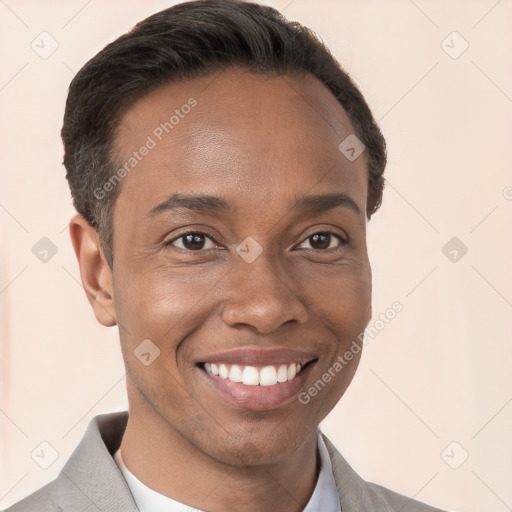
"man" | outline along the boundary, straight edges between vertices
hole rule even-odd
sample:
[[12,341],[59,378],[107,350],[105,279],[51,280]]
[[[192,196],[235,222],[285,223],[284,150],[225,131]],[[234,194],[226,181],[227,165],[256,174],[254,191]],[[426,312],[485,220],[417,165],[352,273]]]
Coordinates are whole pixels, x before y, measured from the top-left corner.
[[244,511],[337,512],[374,511],[438,511],[361,479],[317,427],[340,399],[354,376],[361,354],[361,335],[371,318],[371,274],[366,245],[366,223],[381,204],[386,144],[362,95],[334,58],[307,28],[288,21],[273,8],[235,1],[207,0],[180,4],[151,16],[102,50],[80,70],[71,83],[62,130],[67,176],[78,214],[71,220],[70,231],[85,291],[98,321],[105,326],[118,326],[125,367],[130,412],[97,416],[57,479],[8,510],[13,511]]

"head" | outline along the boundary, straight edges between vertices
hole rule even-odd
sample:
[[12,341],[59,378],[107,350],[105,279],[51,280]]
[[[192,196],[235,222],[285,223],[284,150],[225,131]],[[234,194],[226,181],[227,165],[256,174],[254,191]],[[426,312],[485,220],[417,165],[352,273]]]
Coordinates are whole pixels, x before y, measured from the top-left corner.
[[[386,157],[384,140],[360,91],[332,55],[308,28],[287,20],[275,9],[247,2],[208,0],[179,4],[147,18],[105,48],[78,72],[70,86],[62,132],[67,176],[78,215],[71,222],[71,234],[86,292],[97,318],[104,325],[118,325],[126,371],[131,414],[148,410],[190,443],[215,459],[238,465],[262,464],[280,460],[297,450],[345,392],[357,368],[360,351],[338,371],[332,369],[365,328],[371,317],[371,274],[366,245],[366,223],[381,204]],[[305,390],[329,373],[332,378],[307,404],[280,392],[294,380],[269,386],[267,395],[276,399],[228,399],[215,384],[223,379],[208,372],[204,363],[220,362],[264,366],[263,361],[296,358],[303,364],[301,387]],[[357,159],[340,143],[356,141]]]

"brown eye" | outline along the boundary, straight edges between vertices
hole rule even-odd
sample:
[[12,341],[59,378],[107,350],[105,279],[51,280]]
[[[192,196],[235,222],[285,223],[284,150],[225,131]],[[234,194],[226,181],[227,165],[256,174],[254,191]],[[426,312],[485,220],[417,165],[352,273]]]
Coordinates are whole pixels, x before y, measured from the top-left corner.
[[[167,246],[173,246],[190,251],[197,251],[215,248],[216,246],[212,239],[204,233],[200,232],[190,232],[182,235],[170,241],[165,244]],[[208,239],[211,243],[211,247],[206,247]],[[181,240],[181,245],[175,243]]]
[[[308,236],[303,244],[307,241],[309,241],[310,248],[316,250],[322,250],[333,249],[338,248],[346,244],[346,241],[338,235],[334,233],[328,232],[318,232]],[[338,243],[336,246],[336,241]]]

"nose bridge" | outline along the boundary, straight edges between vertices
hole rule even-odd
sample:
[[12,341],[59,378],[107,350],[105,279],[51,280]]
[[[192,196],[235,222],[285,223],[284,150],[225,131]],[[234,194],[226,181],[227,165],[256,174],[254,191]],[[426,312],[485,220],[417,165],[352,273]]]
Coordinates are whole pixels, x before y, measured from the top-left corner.
[[[242,255],[233,265],[232,271],[227,276],[229,292],[224,305],[222,315],[225,322],[232,326],[239,324],[247,324],[252,326],[260,332],[271,332],[284,323],[291,321],[304,322],[307,316],[307,312],[305,306],[297,295],[286,274],[282,272],[282,267],[274,257],[271,250],[263,251],[251,262],[246,261]],[[250,246],[241,245],[240,250],[246,249],[251,250]]]

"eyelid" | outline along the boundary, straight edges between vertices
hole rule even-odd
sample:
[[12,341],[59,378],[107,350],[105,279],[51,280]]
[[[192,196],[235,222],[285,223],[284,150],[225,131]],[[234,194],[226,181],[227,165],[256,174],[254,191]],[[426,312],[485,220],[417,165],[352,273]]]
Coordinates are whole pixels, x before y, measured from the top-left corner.
[[[205,235],[205,237],[210,239],[216,246],[221,245],[216,241],[215,237],[208,232],[203,228],[195,230],[190,230],[182,233],[165,242],[164,241],[164,246],[172,246],[174,242],[183,238],[188,235],[192,234],[199,235]],[[179,247],[175,247],[183,252],[194,253],[199,253],[211,250],[213,249],[203,249],[195,251],[190,250],[181,248]]]
[[[332,236],[338,239],[340,243],[340,246],[344,246],[348,244],[348,236],[343,237],[342,235],[336,232],[331,230],[327,230],[317,229],[317,230],[305,236],[301,242],[297,245],[301,245],[305,242],[311,237],[316,234],[327,234]],[[311,250],[322,252],[326,252],[337,249],[336,248],[326,249],[317,249],[311,248]]]

